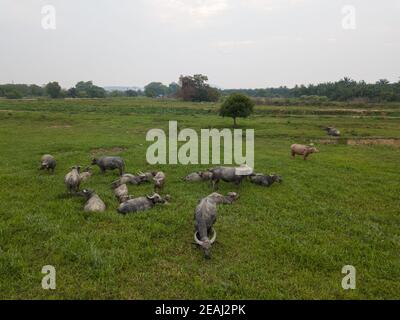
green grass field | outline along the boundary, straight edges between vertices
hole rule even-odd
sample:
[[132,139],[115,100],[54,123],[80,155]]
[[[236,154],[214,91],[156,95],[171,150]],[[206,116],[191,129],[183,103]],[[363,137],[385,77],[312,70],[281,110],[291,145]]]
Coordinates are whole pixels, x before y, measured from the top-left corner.
[[[282,184],[264,188],[246,182],[239,187],[221,182],[219,192],[237,191],[241,197],[233,206],[220,206],[217,224],[218,240],[213,249],[211,260],[205,260],[200,249],[192,245],[194,228],[193,213],[198,200],[212,192],[207,183],[190,184],[181,182],[183,175],[208,166],[151,166],[146,163],[146,132],[152,128],[168,129],[168,120],[177,120],[180,128],[222,128],[231,126],[232,120],[218,117],[216,104],[199,104],[137,98],[137,99],[0,101],[0,299],[334,299],[400,299],[400,145],[347,145],[346,139],[373,138],[400,138],[400,107],[387,105],[364,111],[342,108],[304,107],[257,107],[254,115],[247,120],[239,119],[240,128],[255,128],[255,166],[257,172],[280,174],[284,180]],[[170,204],[145,212],[123,216],[116,213],[117,203],[110,188],[111,182],[117,178],[117,172],[100,175],[98,168],[94,168],[94,177],[81,187],[94,188],[106,203],[108,210],[102,214],[88,214],[83,211],[84,199],[67,195],[62,179],[73,164],[88,165],[94,154],[121,155],[127,163],[127,172],[161,169],[168,175],[165,191],[173,197]],[[314,142],[321,152],[310,156],[308,161],[290,159],[290,144]],[[343,265],[355,265],[357,272],[357,289],[345,291],[341,286]],[[54,265],[57,271],[57,290],[42,290],[43,265]],[[57,157],[58,163],[54,176],[37,170],[41,154],[50,153]],[[322,127],[335,124],[343,134],[338,144],[321,144],[327,137]],[[153,187],[149,185],[129,186],[131,195],[141,196],[151,192]]]

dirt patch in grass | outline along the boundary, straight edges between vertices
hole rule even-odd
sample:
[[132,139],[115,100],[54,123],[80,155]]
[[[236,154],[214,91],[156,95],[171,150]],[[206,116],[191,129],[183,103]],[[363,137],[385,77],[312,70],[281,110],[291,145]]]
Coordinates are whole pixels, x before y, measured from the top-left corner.
[[96,148],[91,150],[90,153],[93,155],[97,155],[104,154],[104,155],[108,154],[113,155],[118,154],[127,150],[127,148],[121,147],[112,147],[108,148]]
[[340,112],[344,111],[348,111],[356,113],[362,113],[377,112],[375,113],[384,112],[389,112],[393,110],[389,109],[361,109],[347,108],[344,108],[340,109],[328,109],[326,110],[332,111],[336,111]]
[[384,145],[400,147],[400,139],[396,138],[360,138],[358,139],[319,139],[317,142],[320,144],[326,145],[335,144],[346,144],[351,146],[364,145]]
[[69,124],[58,124],[56,125],[52,125],[48,128],[70,128],[73,126]]
[[338,140],[336,139],[321,139],[317,141],[319,142],[317,143],[322,144],[338,144]]
[[395,138],[397,139],[377,138],[372,138],[366,139],[360,138],[362,139],[348,139],[347,141],[347,145],[386,145],[400,147],[400,139]]

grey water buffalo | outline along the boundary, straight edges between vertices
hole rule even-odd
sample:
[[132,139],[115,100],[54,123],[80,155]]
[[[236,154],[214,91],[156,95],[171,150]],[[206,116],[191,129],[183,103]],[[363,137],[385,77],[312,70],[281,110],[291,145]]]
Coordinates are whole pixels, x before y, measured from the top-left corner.
[[328,127],[323,129],[326,131],[328,135],[336,137],[339,137],[341,134],[339,130],[333,127]]
[[195,172],[191,173],[184,178],[183,177],[183,181],[191,182],[195,182],[206,181],[211,180],[212,176],[212,173],[208,171],[203,171],[205,172],[199,171],[197,172]]
[[305,161],[309,155],[313,153],[318,153],[319,151],[318,149],[313,146],[309,146],[298,144],[295,144],[291,145],[291,154],[294,159],[296,155],[302,155],[304,159]]
[[65,184],[69,193],[75,192],[75,193],[79,191],[79,187],[81,182],[80,173],[80,166],[74,166],[70,169],[72,170],[65,176],[64,181]]
[[115,188],[114,189],[114,193],[120,204],[121,203],[125,202],[130,199],[131,199],[131,195],[130,197],[129,194],[128,188],[126,184],[123,184]]
[[86,167],[86,169],[82,172],[80,174],[81,182],[84,182],[88,180],[92,175],[93,174],[92,171],[91,167]]
[[152,208],[158,203],[164,204],[171,197],[167,196],[166,198],[161,197],[159,194],[155,193],[154,194],[150,196],[140,197],[128,200],[120,204],[119,209],[118,207],[117,211],[122,214],[133,213],[135,212],[148,210]]
[[154,171],[150,172],[144,172],[144,173],[140,171],[137,175],[141,178],[141,182],[151,182],[156,175],[158,173]]
[[157,174],[153,177],[154,185],[154,191],[156,192],[160,192],[163,188],[165,184],[166,176],[162,171],[160,171],[156,173]]
[[237,168],[233,167],[220,167],[209,169],[209,171],[211,174],[211,182],[212,186],[214,189],[218,188],[218,184],[220,180],[222,180],[226,182],[231,182],[235,184],[236,185],[240,185],[243,180],[244,179],[251,174],[252,174],[252,169],[248,167],[245,166]]
[[111,170],[118,169],[119,171],[119,175],[121,176],[124,174],[125,170],[125,165],[124,161],[121,157],[105,156],[105,157],[98,158],[100,159],[94,158],[92,161],[92,165],[97,165],[100,169],[103,174],[107,171],[105,170]]
[[112,183],[113,188],[116,188],[121,185],[126,184],[138,185],[142,183],[143,181],[143,177],[127,173],[128,174],[123,174],[120,178]]
[[88,189],[84,189],[79,194],[85,197],[87,201],[84,207],[84,211],[89,212],[103,212],[106,210],[106,206],[104,202],[101,199],[95,192],[95,191]]
[[46,154],[47,155],[43,155],[40,162],[41,162],[41,164],[39,168],[41,170],[45,170],[49,171],[50,171],[50,169],[53,174],[56,166],[56,161],[54,157],[52,155]]
[[239,195],[234,192],[230,192],[226,197],[218,193],[213,193],[202,199],[201,199],[196,208],[194,216],[195,222],[195,230],[194,237],[195,243],[199,245],[203,249],[205,257],[207,259],[211,257],[211,248],[216,239],[217,234],[213,227],[216,221],[217,217],[217,204],[231,204],[238,199]]
[[193,172],[195,173],[191,173],[184,178],[183,179],[184,181],[191,182],[197,182],[202,181],[202,179],[199,172]]
[[275,174],[270,175],[266,175],[257,173],[258,174],[253,174],[249,176],[250,182],[255,184],[267,187],[271,186],[274,182],[280,183],[282,182],[282,178],[279,176]]

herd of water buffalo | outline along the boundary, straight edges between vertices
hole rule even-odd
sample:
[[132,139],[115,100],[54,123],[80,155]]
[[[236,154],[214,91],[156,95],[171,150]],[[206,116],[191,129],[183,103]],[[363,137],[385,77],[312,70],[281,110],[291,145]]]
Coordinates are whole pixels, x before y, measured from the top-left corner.
[[[111,183],[112,189],[119,203],[117,210],[120,214],[125,214],[148,210],[158,204],[166,204],[171,199],[170,195],[161,196],[166,180],[166,174],[160,171],[146,172],[140,172],[135,175],[125,172],[125,162],[121,157],[105,156],[100,158],[92,160],[92,165],[97,165],[102,173],[117,169],[119,173],[119,179]],[[213,227],[217,217],[217,204],[231,204],[240,197],[236,192],[230,192],[225,196],[215,192],[200,200],[195,210],[195,227],[194,240],[203,250],[206,258],[210,258],[210,249],[216,238],[216,232]],[[252,183],[269,188],[274,182],[281,183],[283,178],[275,174],[267,175],[259,173],[254,173],[252,169],[245,165],[240,167],[219,167],[191,173],[182,179],[187,182],[196,182],[209,181],[211,186],[214,190],[218,188],[218,182],[223,181],[240,185],[245,178]],[[84,207],[85,212],[103,212],[107,209],[105,204],[95,191],[88,189],[79,190],[81,183],[91,178],[93,172],[90,166],[81,172],[81,166],[73,166],[63,179],[68,193],[83,196],[86,200]],[[127,184],[138,185],[144,183],[154,183],[154,194],[135,198],[129,194]],[[320,152],[313,145],[292,144],[291,149],[292,158],[299,154],[306,160],[310,154]],[[54,172],[57,162],[53,156],[47,154],[42,157],[39,169]],[[329,135],[337,136],[341,133],[334,128],[326,128]]]

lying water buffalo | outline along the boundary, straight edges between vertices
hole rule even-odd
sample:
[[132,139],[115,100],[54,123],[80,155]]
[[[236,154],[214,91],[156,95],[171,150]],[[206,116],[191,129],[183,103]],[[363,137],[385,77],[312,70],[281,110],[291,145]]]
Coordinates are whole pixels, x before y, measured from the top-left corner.
[[275,183],[275,182],[280,183],[282,182],[282,178],[279,176],[275,174],[270,175],[266,175],[257,173],[258,174],[253,174],[249,176],[250,182],[254,183],[255,184],[268,187]]
[[94,158],[92,161],[92,165],[98,165],[102,173],[105,173],[106,170],[112,170],[117,169],[119,170],[119,174],[121,177],[124,173],[125,169],[125,164],[123,159],[119,157],[114,157],[106,156],[98,159]]
[[238,199],[239,195],[231,191],[226,197],[218,193],[213,193],[202,199],[200,201],[196,208],[194,217],[195,221],[195,228],[194,239],[196,243],[203,249],[205,257],[210,259],[210,250],[212,245],[216,239],[216,232],[213,227],[214,223],[216,222],[217,216],[217,204],[231,204]]
[[123,174],[120,178],[112,183],[112,187],[115,188],[116,188],[121,185],[126,184],[138,185],[142,183],[143,181],[143,177],[130,174]]
[[41,164],[39,168],[41,170],[45,170],[49,171],[51,170],[53,174],[56,166],[56,161],[54,157],[52,155],[46,154],[47,155],[43,155],[41,159]]
[[87,167],[82,173],[80,173],[81,182],[84,182],[88,180],[92,175],[93,174],[92,171],[91,167]]
[[131,213],[148,210],[155,206],[158,203],[165,203],[171,198],[168,196],[162,198],[159,194],[155,193],[153,195],[149,196],[136,198],[128,200],[125,202],[121,203],[118,209],[117,210],[118,212],[124,214]]
[[305,161],[309,155],[313,153],[318,153],[319,151],[318,149],[313,146],[309,146],[298,144],[293,144],[291,147],[291,153],[293,158],[295,158],[296,155],[302,155],[304,158]]
[[232,182],[237,185],[240,185],[243,179],[252,174],[252,169],[246,166],[242,166],[238,168],[232,167],[219,167],[211,169],[208,170],[211,174],[211,180],[212,186],[214,189],[218,188],[218,184],[220,180],[222,180],[226,182]]
[[81,181],[80,174],[80,166],[76,166],[72,167],[70,172],[65,176],[64,181],[65,184],[69,193],[76,192],[78,192]]
[[152,172],[146,172],[144,173],[140,171],[139,173],[138,171],[138,176],[141,178],[141,182],[151,182],[153,179],[157,174],[158,173],[154,171]]
[[106,210],[106,206],[102,200],[100,198],[95,192],[95,191],[87,189],[85,189],[79,194],[85,197],[87,201],[84,207],[84,211],[89,212],[103,212]]
[[333,127],[328,127],[324,129],[327,133],[328,135],[332,136],[339,137],[341,133],[340,132],[339,130]]
[[128,188],[126,184],[122,184],[114,189],[114,193],[120,204],[121,203],[125,202],[130,199],[131,199],[131,195],[130,197],[129,194]]
[[206,181],[211,180],[212,176],[212,173],[208,171],[203,171],[205,172],[200,171],[189,174],[182,180],[189,182],[195,182]]

